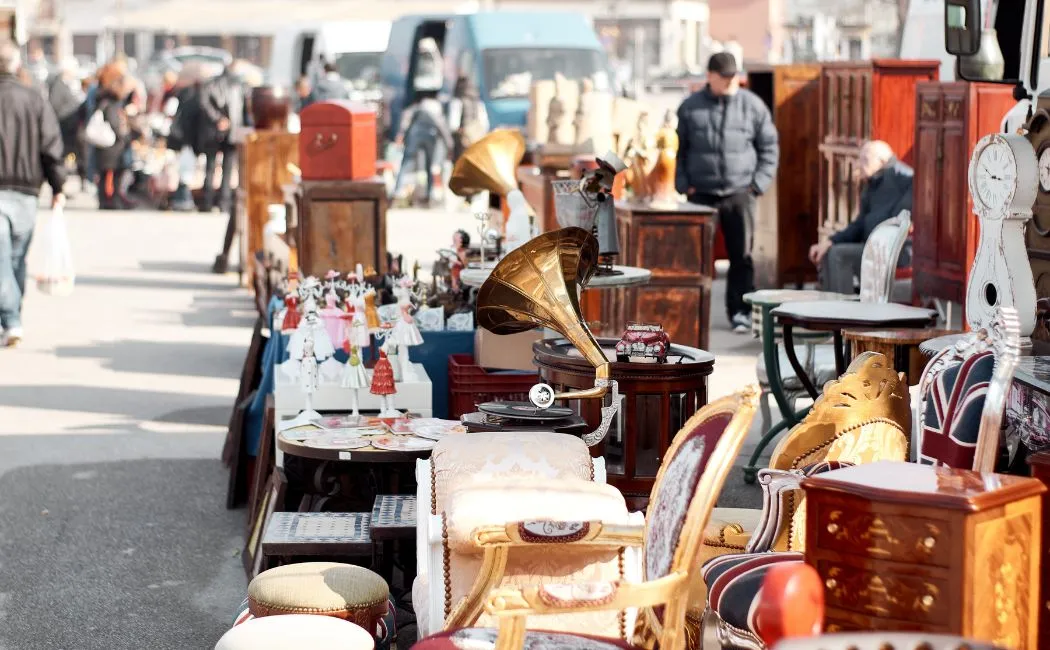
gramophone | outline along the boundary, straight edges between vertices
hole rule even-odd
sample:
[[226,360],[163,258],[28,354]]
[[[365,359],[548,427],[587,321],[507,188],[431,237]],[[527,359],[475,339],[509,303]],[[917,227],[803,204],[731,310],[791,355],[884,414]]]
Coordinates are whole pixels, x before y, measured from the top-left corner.
[[556,218],[562,227],[578,227],[591,231],[597,240],[599,265],[597,275],[614,275],[620,273],[612,269],[614,259],[619,253],[619,240],[612,189],[616,175],[626,169],[626,164],[612,151],[596,159],[598,168],[587,172],[581,180],[558,180],[552,182]]
[[601,407],[602,417],[598,429],[582,437],[592,447],[604,438],[620,405],[617,382],[610,377],[610,362],[582,319],[578,296],[578,287],[586,284],[596,271],[599,249],[597,239],[586,229],[570,227],[540,235],[511,252],[498,263],[479,290],[477,297],[477,324],[490,332],[501,335],[520,333],[542,326],[557,331],[576,347],[583,357],[595,367],[595,388],[558,394],[547,384],[536,384],[530,391],[531,404],[517,403],[483,404],[478,407],[482,412],[517,419],[563,419],[569,409],[550,409],[555,400],[602,399],[611,392],[611,405]]
[[510,212],[506,225],[503,248],[508,252],[522,245],[532,238],[534,213],[517,187],[516,170],[525,154],[525,140],[521,133],[513,129],[499,129],[491,132],[465,150],[455,165],[449,183],[449,189],[457,196],[468,198],[485,190],[505,198]]

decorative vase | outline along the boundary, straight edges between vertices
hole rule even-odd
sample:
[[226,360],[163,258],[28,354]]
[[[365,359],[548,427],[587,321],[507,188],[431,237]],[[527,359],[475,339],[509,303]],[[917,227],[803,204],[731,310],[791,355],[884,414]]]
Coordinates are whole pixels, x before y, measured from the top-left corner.
[[1002,79],[1005,71],[1005,61],[998,40],[996,30],[990,28],[982,30],[980,48],[977,54],[959,58],[959,72],[965,79],[994,81]]

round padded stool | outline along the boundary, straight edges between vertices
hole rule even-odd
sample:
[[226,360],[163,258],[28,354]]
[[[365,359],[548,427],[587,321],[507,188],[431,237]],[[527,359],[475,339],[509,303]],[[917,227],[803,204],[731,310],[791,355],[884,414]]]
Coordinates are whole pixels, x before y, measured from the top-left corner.
[[312,614],[343,619],[360,626],[370,634],[375,634],[379,621],[387,614],[389,591],[387,583],[377,574],[364,568],[347,564],[323,562],[308,562],[282,566],[262,572],[252,580],[248,588],[249,610],[257,618],[291,614]]
[[297,650],[304,647],[313,650],[373,650],[374,644],[373,636],[357,625],[333,617],[301,614],[252,619],[227,631],[216,645],[214,650]]

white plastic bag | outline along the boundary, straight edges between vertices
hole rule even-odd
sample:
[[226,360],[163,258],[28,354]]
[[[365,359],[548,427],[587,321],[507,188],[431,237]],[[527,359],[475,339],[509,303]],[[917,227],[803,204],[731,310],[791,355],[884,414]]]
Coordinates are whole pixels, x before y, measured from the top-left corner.
[[108,148],[114,145],[116,141],[116,135],[113,129],[106,120],[102,110],[96,110],[91,117],[85,127],[85,138],[90,145],[99,148]]
[[51,217],[43,231],[42,243],[44,247],[43,273],[36,277],[37,289],[45,294],[55,296],[67,296],[72,293],[75,281],[75,274],[67,226],[62,207],[56,207],[52,212]]

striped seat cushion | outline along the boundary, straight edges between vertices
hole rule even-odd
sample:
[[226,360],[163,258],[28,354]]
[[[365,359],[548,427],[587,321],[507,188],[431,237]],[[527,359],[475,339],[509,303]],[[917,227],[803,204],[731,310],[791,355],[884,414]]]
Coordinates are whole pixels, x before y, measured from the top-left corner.
[[802,563],[805,555],[795,552],[726,555],[714,558],[705,564],[702,570],[702,576],[708,589],[708,607],[728,625],[761,636],[754,623],[755,611],[763,580],[770,567],[783,563]]
[[986,395],[994,369],[995,358],[990,350],[972,356],[961,363],[948,367],[936,377],[928,391],[922,421],[923,432],[920,462],[927,464],[942,465],[959,469],[971,469],[973,465],[979,428]]

